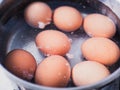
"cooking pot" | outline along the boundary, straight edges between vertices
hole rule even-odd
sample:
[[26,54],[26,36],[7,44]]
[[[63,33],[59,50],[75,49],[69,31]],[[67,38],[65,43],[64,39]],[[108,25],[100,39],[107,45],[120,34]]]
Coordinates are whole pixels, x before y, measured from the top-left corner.
[[[0,69],[3,69],[10,80],[11,80],[17,84],[20,89],[25,90],[23,89],[30,90],[67,90],[65,89],[74,90],[87,90],[98,89],[107,85],[116,79],[120,76],[120,60],[113,65],[109,67],[110,72],[111,72],[110,76],[109,76],[102,80],[94,84],[90,85],[75,87],[72,81],[69,83],[67,87],[61,88],[55,88],[38,85],[31,82],[26,81],[19,78],[14,75],[8,71],[7,70],[4,66],[3,64],[6,54],[10,51],[14,49],[19,48],[24,49],[32,53],[38,61],[43,59],[43,57],[44,56],[40,55],[35,46],[34,39],[37,33],[41,31],[43,30],[41,30],[35,29],[31,27],[25,22],[23,14],[24,12],[25,7],[30,3],[34,1],[42,1],[48,4],[53,10],[57,7],[63,5],[69,5],[75,7],[79,10],[80,10],[83,15],[86,15],[92,13],[100,13],[107,16],[112,19],[116,26],[117,31],[115,35],[115,36],[111,39],[117,43],[120,48],[120,15],[118,7],[119,7],[119,2],[116,0],[99,0],[101,1],[95,0],[51,0],[0,0],[0,61],[1,65]],[[80,35],[81,37],[75,39],[78,41],[80,41],[80,43],[86,39],[87,35],[82,31],[76,31],[75,33],[76,35]],[[75,53],[78,61],[72,60],[71,60],[70,64],[73,66],[81,60],[81,59],[78,55],[81,53],[73,50],[71,52]],[[53,24],[48,26],[45,28],[49,28],[56,29],[56,28]],[[108,8],[109,4],[105,2],[110,1],[113,7],[109,7]],[[74,43],[73,47],[77,47],[77,43]],[[67,33],[65,34],[70,35],[70,33]],[[72,36],[69,37],[73,38]]]

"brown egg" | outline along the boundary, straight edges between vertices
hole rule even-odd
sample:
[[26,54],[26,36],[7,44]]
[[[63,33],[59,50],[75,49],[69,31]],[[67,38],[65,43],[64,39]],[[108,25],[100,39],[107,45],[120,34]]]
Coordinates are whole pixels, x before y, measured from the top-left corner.
[[75,30],[79,29],[82,24],[82,16],[80,12],[76,9],[74,7],[66,6],[60,6],[62,7],[57,7],[59,8],[55,9],[53,17],[54,24],[60,29],[67,32],[75,31]]
[[30,80],[34,77],[34,75],[37,65],[35,60],[36,59],[32,56],[33,55],[28,52],[24,50],[20,49],[16,49],[14,50],[13,50],[7,54],[4,64],[7,69],[12,73],[21,78],[29,81]]
[[40,50],[42,52],[46,55],[48,56],[51,55],[65,55],[69,50],[71,46],[71,44],[69,38],[63,33],[59,31],[55,30],[47,30],[43,31],[39,33],[38,34],[36,37],[36,44],[37,46]]
[[46,25],[50,24],[52,16],[52,11],[50,7],[45,3],[41,2],[34,2],[30,4],[25,10],[25,14],[24,14],[26,22],[31,26],[35,27],[36,28],[41,28],[41,29],[45,28]]
[[110,38],[114,36],[116,32],[116,27],[113,21],[108,17],[104,15],[95,13],[96,14],[91,14],[85,17],[83,25],[85,31],[89,36],[94,37],[103,37]]
[[108,76],[109,76],[110,73],[108,69],[103,65],[97,62],[93,61],[84,61],[82,62],[77,64],[73,67],[72,74],[73,81],[76,86],[82,86],[87,85],[94,84],[100,81],[101,80],[102,80]]
[[38,65],[35,76],[35,82],[40,85],[48,86],[53,87],[63,87],[67,85],[70,78],[71,70],[70,66],[68,62],[64,57],[57,55],[53,55],[51,56],[50,56],[46,58]]
[[96,61],[106,65],[111,65],[115,63],[119,59],[119,55],[120,53],[119,48],[116,44],[116,43],[109,39],[100,37],[93,37],[95,38],[91,38],[87,40],[83,43],[81,48],[83,55],[87,60]]

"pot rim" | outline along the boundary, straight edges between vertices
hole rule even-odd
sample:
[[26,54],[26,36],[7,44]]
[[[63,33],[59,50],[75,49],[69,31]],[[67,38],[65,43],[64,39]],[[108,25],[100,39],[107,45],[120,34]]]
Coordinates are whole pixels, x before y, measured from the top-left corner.
[[[105,86],[107,84],[108,84],[119,77],[120,75],[120,66],[118,69],[109,75],[109,76],[102,80],[94,84],[82,86],[74,87],[69,87],[68,86],[69,90],[73,90],[77,89],[81,90],[80,89],[82,90],[95,89]],[[3,65],[0,64],[0,68],[4,70],[2,71],[6,71],[5,72],[9,79],[9,76],[11,79],[12,77],[14,81],[17,82],[18,86],[21,85],[24,87],[25,86],[29,88],[32,87],[32,88],[36,88],[36,90],[40,89],[44,89],[48,90],[52,89],[53,90],[66,90],[66,87],[60,88],[49,87],[35,84],[24,80],[19,78],[11,73],[6,69],[5,69]]]

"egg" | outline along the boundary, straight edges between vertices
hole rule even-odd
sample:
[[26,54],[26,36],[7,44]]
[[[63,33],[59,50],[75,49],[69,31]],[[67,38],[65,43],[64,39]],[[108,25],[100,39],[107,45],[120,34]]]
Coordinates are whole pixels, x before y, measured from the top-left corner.
[[104,65],[94,61],[84,61],[82,62],[81,62],[77,64],[73,67],[72,74],[73,81],[76,86],[82,86],[87,85],[94,84],[102,80],[110,75],[110,72]]
[[37,48],[38,47],[41,52],[43,52],[43,54],[48,56],[51,55],[60,55],[64,56],[70,49],[71,45],[69,38],[66,36],[68,35],[66,35],[62,32],[55,30],[45,30],[39,33],[38,34],[36,37],[35,41],[36,43]]
[[113,21],[108,17],[104,15],[96,13],[92,14],[90,14],[85,17],[84,20],[83,26],[86,33],[91,37],[102,37],[111,38],[115,35],[116,31],[116,27]]
[[7,54],[4,64],[4,65],[9,71],[17,76],[22,79],[27,80],[29,81],[33,79],[37,65],[35,59],[32,55],[33,54],[31,54],[27,51],[20,49],[15,49],[11,51]]
[[81,47],[81,50],[84,57],[88,60],[92,61],[96,61],[106,65],[111,65],[117,62],[119,58],[119,54],[120,54],[119,48],[117,44],[111,40],[107,38],[99,37],[92,37],[94,38],[90,38],[83,43]]
[[71,69],[69,64],[67,60],[63,57],[58,55],[53,55],[51,56],[50,56],[46,58],[38,65],[35,75],[35,82],[40,85],[52,87],[64,87],[68,84],[70,77],[71,73]]
[[82,17],[82,16],[80,12],[75,8],[70,6],[63,6],[56,8],[53,15],[53,21],[54,23],[57,27],[58,28],[61,30],[68,32],[71,32],[76,30],[79,29],[82,24],[82,20],[83,22]]
[[38,2],[34,2],[27,6],[24,13],[25,19],[28,24],[33,27],[42,29],[45,28],[46,25],[50,24],[52,16],[52,10],[51,9],[46,3],[37,1]]

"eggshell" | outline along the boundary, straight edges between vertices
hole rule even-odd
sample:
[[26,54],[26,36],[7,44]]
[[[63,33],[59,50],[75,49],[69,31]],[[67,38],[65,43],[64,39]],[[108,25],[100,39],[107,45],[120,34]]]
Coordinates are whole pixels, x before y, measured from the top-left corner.
[[82,86],[87,85],[94,84],[100,81],[101,80],[102,80],[108,76],[109,76],[110,73],[108,69],[103,65],[97,62],[93,61],[85,61],[81,62],[77,64],[73,67],[72,74],[73,81],[76,86]]
[[118,61],[120,52],[119,49],[119,48],[116,43],[109,39],[100,37],[93,37],[95,38],[91,38],[87,40],[83,43],[81,48],[83,56],[88,60],[95,61],[97,61],[103,64],[107,65],[111,65]]
[[24,50],[20,49],[16,49],[11,51],[7,54],[7,55],[4,63],[5,67],[12,73],[21,78],[27,80],[31,80],[34,76],[35,71],[37,66],[35,59],[32,55],[33,54],[31,54],[28,52]]
[[92,14],[90,14],[84,18],[84,21],[83,26],[85,31],[89,36],[94,37],[103,37],[110,38],[114,36],[116,32],[116,27],[113,21],[108,17],[104,15],[96,13]]
[[79,29],[82,24],[82,15],[81,14],[76,8],[68,6],[62,6],[57,8],[56,8],[54,12],[53,19],[55,25],[60,29],[67,32],[75,31],[75,30]]
[[69,38],[63,33],[59,31],[55,30],[47,30],[43,31],[39,33],[38,34],[36,37],[36,41],[35,39],[37,47],[39,48],[41,52],[42,52],[46,55],[48,56],[51,55],[65,55],[69,50],[71,46],[71,44]]
[[40,85],[48,86],[53,87],[63,87],[67,85],[70,78],[71,70],[70,66],[68,62],[64,57],[57,55],[53,55],[51,56],[50,56],[46,58],[38,65],[35,76],[35,82]]
[[25,10],[25,14],[24,14],[26,22],[31,26],[37,28],[41,28],[41,29],[45,28],[46,25],[50,24],[52,16],[52,11],[50,7],[45,3],[41,2],[34,2],[30,4],[30,6],[29,4]]

